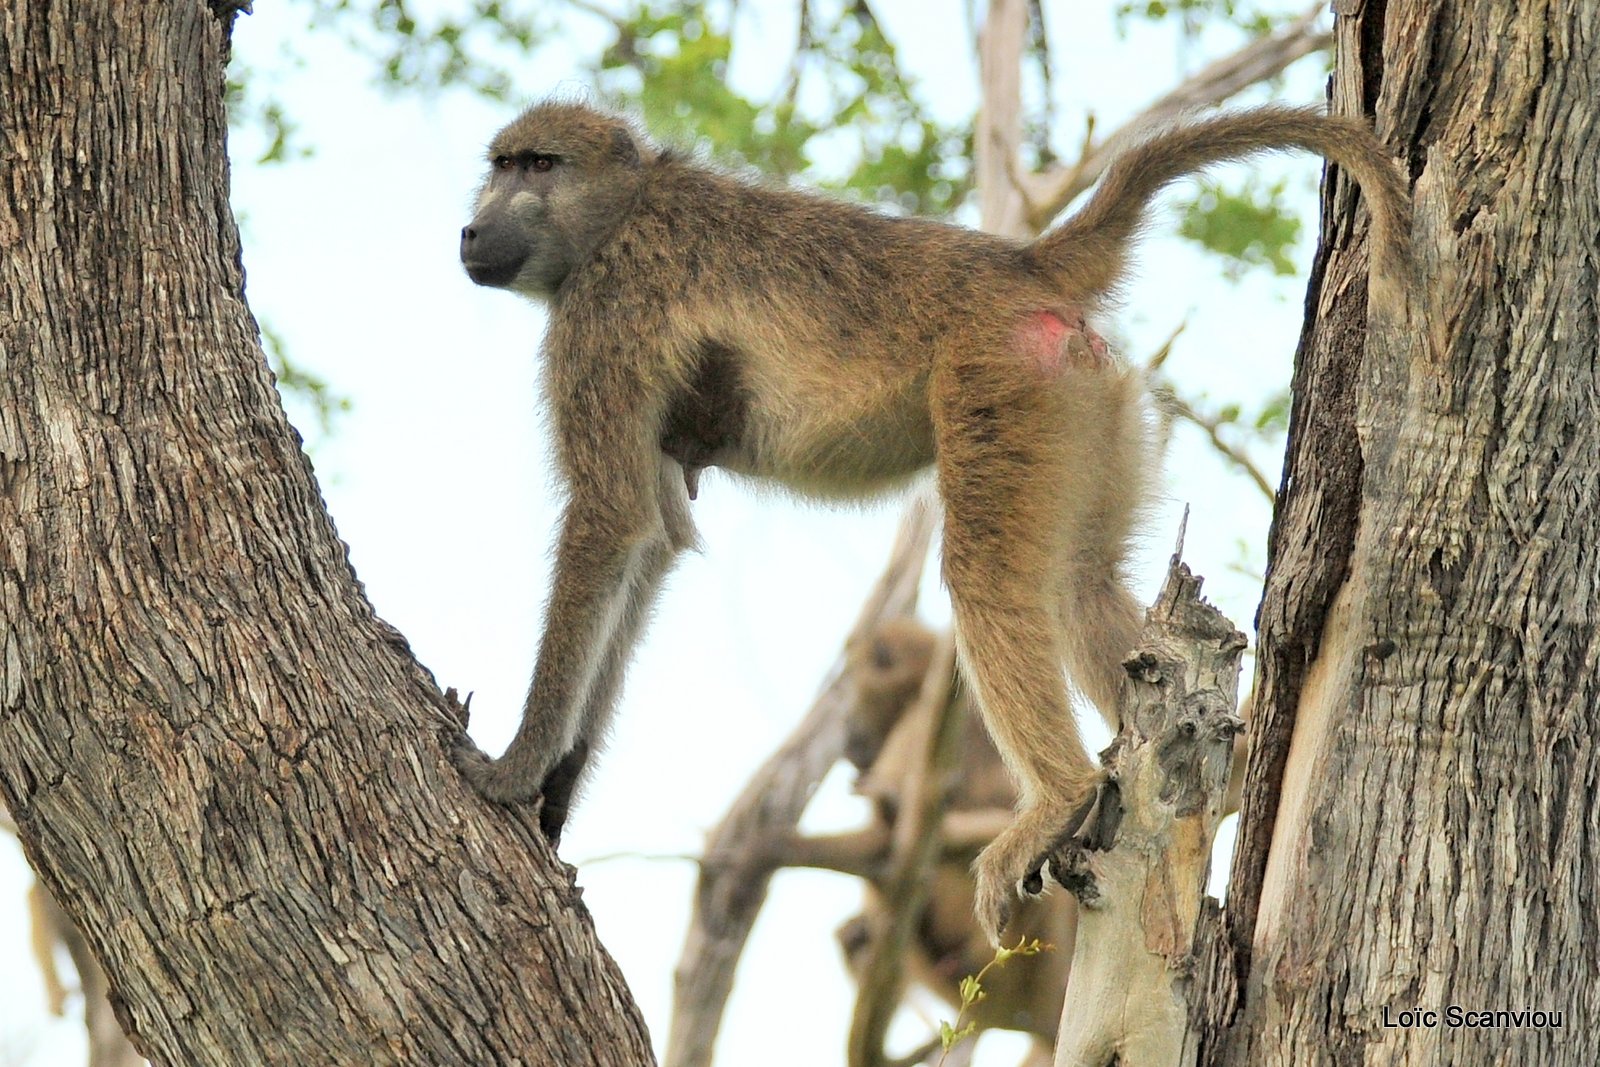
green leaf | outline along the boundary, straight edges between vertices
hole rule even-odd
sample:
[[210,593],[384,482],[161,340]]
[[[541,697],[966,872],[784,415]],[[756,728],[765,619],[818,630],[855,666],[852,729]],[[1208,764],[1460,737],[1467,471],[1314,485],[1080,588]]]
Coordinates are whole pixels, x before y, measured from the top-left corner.
[[940,1040],[943,1051],[948,1052],[957,1044],[976,1033],[976,1023],[970,1023],[956,1030],[949,1022],[940,1021]]
[[1219,24],[1231,25],[1253,38],[1264,36],[1299,15],[1294,12],[1273,12],[1235,0],[1125,0],[1113,9],[1114,19],[1119,33],[1126,33],[1130,21],[1138,20],[1156,23],[1177,20],[1184,36],[1192,40],[1207,26]]
[[1250,267],[1267,265],[1276,275],[1294,274],[1296,266],[1288,254],[1298,240],[1302,223],[1285,208],[1283,196],[1286,184],[1283,180],[1265,186],[1259,179],[1251,178],[1237,191],[1227,189],[1214,181],[1203,181],[1200,193],[1181,208],[1182,216],[1179,231],[1183,236],[1196,241],[1225,258],[1224,273],[1234,280]]
[[304,369],[291,358],[285,340],[269,325],[263,322],[260,327],[262,345],[279,389],[285,399],[305,406],[324,437],[331,433],[339,416],[351,410],[351,402],[348,397],[336,392],[325,379]]
[[[809,182],[912,213],[939,215],[955,210],[970,192],[969,136],[965,127],[944,127],[935,121],[922,103],[868,6],[858,1],[824,13],[811,12],[790,67],[786,88],[772,99],[751,100],[734,91],[723,76],[733,58],[733,3],[700,1],[637,4],[618,20],[618,36],[597,62],[594,73],[610,97],[637,107],[652,132],[663,139],[694,147],[734,166],[752,166],[775,177],[804,173]],[[845,171],[825,174],[812,170],[813,142],[826,137],[829,158],[849,157]]]
[[1269,398],[1257,413],[1253,421],[1253,428],[1264,434],[1283,434],[1287,432],[1291,403],[1291,395],[1285,388]]

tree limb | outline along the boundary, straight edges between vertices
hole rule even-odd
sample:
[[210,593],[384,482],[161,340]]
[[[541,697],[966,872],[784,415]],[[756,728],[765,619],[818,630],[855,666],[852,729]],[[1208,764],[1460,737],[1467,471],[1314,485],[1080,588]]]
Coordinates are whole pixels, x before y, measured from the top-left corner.
[[884,1040],[903,990],[903,965],[927,891],[928,876],[939,853],[938,829],[947,795],[942,785],[957,761],[956,741],[962,721],[954,694],[955,646],[953,631],[942,636],[918,699],[924,710],[908,712],[913,721],[926,724],[925,756],[905,781],[900,813],[893,826],[893,853],[888,877],[881,882],[882,925],[874,929],[859,976],[859,989],[847,1043],[847,1061],[850,1067],[885,1067]]
[[[885,866],[891,848],[891,839],[887,824],[876,822],[861,830],[825,835],[796,835],[768,852],[774,867],[808,867],[853,875],[875,883],[888,875]],[[938,826],[939,859],[953,861],[970,860],[1016,817],[1011,808],[989,808],[977,810],[946,812]]]
[[128,5],[9,5],[0,39],[0,187],[0,577],[0,792],[30,862],[104,971],[107,1002],[141,1054],[163,1064],[558,1063],[572,1067],[634,1067],[651,1059],[648,1034],[618,970],[599,945],[570,873],[545,844],[530,809],[489,805],[469,789],[446,755],[461,734],[455,708],[365,597],[272,383],[244,295],[238,236],[229,203],[224,77],[227,31],[203,4],[165,2]]
[[1168,382],[1152,388],[1152,395],[1158,408],[1172,417],[1189,422],[1203,431],[1216,451],[1250,478],[1256,487],[1269,503],[1275,501],[1276,493],[1273,485],[1248,454],[1227,440],[1221,433],[1222,420],[1214,416],[1203,414],[1181,397]]
[[[818,783],[843,751],[844,714],[851,699],[840,656],[814,705],[784,745],[756,773],[708,839],[685,942],[675,973],[673,1010],[663,1067],[708,1067],[737,964],[764,899],[775,866],[771,842],[788,840]],[[935,523],[934,510],[919,499],[907,509],[887,568],[868,599],[846,644],[876,627],[884,619],[911,614]]]
[[1027,203],[1024,187],[1010,177],[1021,145],[1021,63],[1027,32],[1027,12],[1024,0],[992,0],[979,38],[979,63],[982,85],[974,135],[974,179],[979,198],[980,224],[987,231],[1015,237],[1028,236]]

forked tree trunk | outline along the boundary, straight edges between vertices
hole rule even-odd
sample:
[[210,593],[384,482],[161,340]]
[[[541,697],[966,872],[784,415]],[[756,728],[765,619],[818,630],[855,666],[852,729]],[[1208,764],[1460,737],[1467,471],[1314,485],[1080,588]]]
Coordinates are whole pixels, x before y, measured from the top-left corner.
[[[1593,1064],[1600,1032],[1600,747],[1600,616],[1600,323],[1600,10],[1592,0],[1351,0],[1339,4],[1334,109],[1371,115],[1407,165],[1415,185],[1419,282],[1405,316],[1369,315],[1365,222],[1345,182],[1330,195],[1295,378],[1295,409],[1261,615],[1262,687],[1225,934],[1207,972],[1214,978],[1202,1064]],[[1498,1017],[1498,1029],[1451,1025],[1450,1009],[1561,1012],[1560,1030],[1526,1017]]]
[[152,1061],[173,1064],[641,1064],[651,1059],[643,1025],[571,884],[526,813],[492,810],[470,797],[442,753],[457,729],[450,706],[395,632],[372,615],[270,383],[243,295],[238,240],[228,203],[223,77],[227,30],[200,1],[62,4],[23,0],[0,8],[0,790],[32,862],[103,961],[123,1023]]

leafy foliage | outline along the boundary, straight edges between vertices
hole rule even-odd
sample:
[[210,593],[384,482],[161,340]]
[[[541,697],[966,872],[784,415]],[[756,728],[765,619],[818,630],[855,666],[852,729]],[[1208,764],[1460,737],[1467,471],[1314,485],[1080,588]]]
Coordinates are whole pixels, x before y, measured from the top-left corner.
[[1183,236],[1196,241],[1224,258],[1224,273],[1231,279],[1237,279],[1249,266],[1268,266],[1277,275],[1293,274],[1296,266],[1287,254],[1300,237],[1301,221],[1287,211],[1283,198],[1287,182],[1279,181],[1267,184],[1251,176],[1239,189],[1231,190],[1213,181],[1202,181],[1200,193],[1183,208],[1179,231]]
[[[938,123],[921,102],[866,0],[797,5],[798,43],[784,88],[772,99],[752,100],[729,84],[727,75],[734,47],[735,0],[631,0],[620,15],[588,0],[549,4],[473,0],[462,15],[419,14],[404,0],[308,0],[314,26],[339,31],[351,48],[372,61],[380,84],[394,91],[463,88],[499,100],[512,96],[516,72],[534,48],[558,38],[563,19],[582,14],[611,23],[616,37],[591,66],[597,87],[619,104],[637,109],[657,136],[707,149],[724,161],[784,177],[805,172],[809,182],[911,212],[944,216],[960,205],[970,191],[970,134],[965,125],[951,127]],[[821,137],[854,159],[842,175],[816,173],[812,144]]]
[[336,392],[325,379],[301,366],[292,359],[281,336],[264,322],[261,326],[262,343],[279,389],[298,406],[307,410],[323,436],[331,433],[337,416],[351,409],[350,399]]
[[354,51],[374,62],[380,83],[393,90],[434,92],[449,88],[464,88],[495,99],[508,99],[513,93],[517,61],[556,31],[555,12],[561,5],[473,0],[457,15],[431,13],[420,17],[405,0],[309,0],[312,29],[325,28],[340,33]]
[[[401,0],[307,0],[312,26],[335,29],[356,52],[371,60],[380,83],[397,92],[463,88],[496,99],[508,99],[530,52],[562,37],[575,17],[607,22],[615,37],[590,64],[596,86],[615,103],[637,110],[657,136],[696,147],[732,166],[747,166],[776,177],[803,175],[806,182],[911,213],[948,217],[971,193],[971,126],[940,123],[923,103],[867,0],[795,0],[796,47],[781,87],[766,98],[752,99],[730,83],[740,10],[737,0],[625,0],[617,7],[590,0],[538,3],[527,0],[469,0],[456,15]],[[1259,264],[1282,273],[1298,227],[1282,210],[1281,189],[1229,191],[1212,185],[1187,208],[1183,233],[1225,257],[1230,277]],[[1187,37],[1221,23],[1253,35],[1269,33],[1279,21],[1248,0],[1125,0],[1115,9],[1120,22],[1177,20]],[[1052,162],[1049,59],[1043,4],[1029,4],[1028,57],[1046,90],[1042,107],[1024,117],[1031,165]],[[269,129],[267,160],[282,159],[297,151],[289,118],[269,103],[251,117]]]
[[1135,18],[1156,22],[1178,18],[1186,34],[1194,37],[1202,26],[1210,23],[1225,22],[1256,36],[1269,34],[1278,21],[1254,4],[1245,4],[1235,0],[1125,0],[1114,9],[1117,21],[1125,28],[1127,22]]
[[[966,130],[942,126],[928,114],[868,4],[859,0],[821,13],[805,2],[798,6],[797,46],[781,91],[769,100],[752,100],[740,94],[726,78],[733,51],[734,3],[693,1],[668,4],[640,3],[616,23],[618,37],[597,66],[598,81],[611,95],[636,103],[651,131],[675,141],[693,143],[732,164],[753,166],[765,173],[785,176],[809,171],[813,165],[812,144],[822,137],[854,159],[841,178],[809,173],[811,182],[920,214],[943,215],[957,207],[970,190],[970,141]],[[836,135],[844,130],[853,144],[842,144]]]
[[[1268,186],[1251,179],[1242,188],[1231,189],[1213,181],[1205,184],[1200,193],[1182,208],[1183,220],[1179,233],[1223,257],[1225,276],[1234,281],[1252,266],[1267,266],[1279,275],[1293,273],[1293,264],[1286,254],[1299,237],[1299,220],[1289,213],[1283,202],[1284,183]],[[1231,26],[1249,37],[1267,36],[1285,20],[1268,14],[1256,4],[1233,0],[1123,0],[1114,11],[1120,30],[1125,32],[1130,21],[1177,22],[1185,39],[1194,42],[1205,28],[1221,25]]]
[[[281,70],[269,74],[246,66],[236,59],[230,65],[225,85],[224,99],[231,126],[254,131],[265,146],[255,160],[258,165],[267,165],[308,158],[313,154],[313,148],[301,138],[298,125],[274,92],[275,77]],[[278,59],[284,69],[295,70],[305,67],[303,60],[297,55],[285,54]]]

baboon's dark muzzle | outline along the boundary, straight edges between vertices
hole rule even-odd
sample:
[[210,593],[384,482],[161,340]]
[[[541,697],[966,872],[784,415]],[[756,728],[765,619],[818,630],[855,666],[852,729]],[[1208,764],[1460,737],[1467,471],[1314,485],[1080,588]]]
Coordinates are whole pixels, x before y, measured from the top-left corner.
[[515,279],[527,257],[527,249],[521,241],[516,240],[501,227],[480,219],[472,222],[461,230],[460,255],[464,268],[473,281],[481,286],[505,287]]

